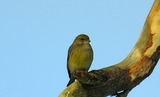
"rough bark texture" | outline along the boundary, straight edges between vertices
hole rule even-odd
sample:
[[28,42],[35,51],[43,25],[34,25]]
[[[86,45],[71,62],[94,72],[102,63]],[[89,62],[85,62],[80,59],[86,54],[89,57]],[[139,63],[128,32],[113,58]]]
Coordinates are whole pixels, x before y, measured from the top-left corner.
[[98,70],[94,70],[90,72],[84,76],[80,76],[83,74],[77,74],[77,81],[72,84],[63,91],[59,96],[60,97],[104,97],[110,95],[114,95],[118,97],[127,97],[127,94],[136,86],[152,73],[152,72],[160,57],[160,0],[155,0],[155,1],[149,14],[144,25],[143,29],[138,41],[137,42],[133,49],[127,57],[121,62],[112,66],[104,68]]

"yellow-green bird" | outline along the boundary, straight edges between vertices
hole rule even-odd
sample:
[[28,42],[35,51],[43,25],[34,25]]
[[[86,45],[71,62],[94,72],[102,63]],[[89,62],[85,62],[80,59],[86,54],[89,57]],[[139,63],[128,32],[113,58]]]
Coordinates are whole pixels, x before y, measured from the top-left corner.
[[67,67],[70,80],[69,81],[67,85],[68,86],[74,82],[75,80],[74,75],[75,71],[83,71],[88,72],[89,69],[92,63],[93,59],[93,51],[91,45],[89,44],[90,42],[90,40],[88,36],[84,34],[81,34],[77,36],[70,47],[69,46],[67,61]]

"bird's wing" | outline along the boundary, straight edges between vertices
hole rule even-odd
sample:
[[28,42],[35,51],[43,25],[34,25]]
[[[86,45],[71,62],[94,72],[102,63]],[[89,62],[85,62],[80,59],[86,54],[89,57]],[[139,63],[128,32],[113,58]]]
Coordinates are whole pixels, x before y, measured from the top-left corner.
[[72,46],[70,46],[68,50],[67,63],[67,69],[69,77],[70,78],[71,77],[71,73],[69,67],[69,59],[71,52],[71,50]]

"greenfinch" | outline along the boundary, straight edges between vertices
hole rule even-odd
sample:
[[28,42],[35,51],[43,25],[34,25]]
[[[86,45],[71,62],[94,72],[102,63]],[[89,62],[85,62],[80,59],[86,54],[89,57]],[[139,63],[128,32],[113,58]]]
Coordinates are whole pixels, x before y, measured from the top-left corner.
[[93,59],[93,50],[90,44],[90,40],[88,36],[84,34],[81,34],[77,36],[70,47],[69,46],[67,61],[67,68],[70,80],[69,81],[67,85],[68,86],[74,82],[75,80],[75,79],[74,75],[76,71],[81,71],[88,72],[89,69],[92,63]]

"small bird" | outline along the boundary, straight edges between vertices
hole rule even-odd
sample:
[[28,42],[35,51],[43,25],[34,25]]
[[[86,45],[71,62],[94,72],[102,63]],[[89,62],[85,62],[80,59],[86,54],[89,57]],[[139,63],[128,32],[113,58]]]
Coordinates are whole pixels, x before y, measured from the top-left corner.
[[75,79],[74,75],[75,71],[79,70],[77,71],[83,71],[88,72],[89,69],[92,63],[93,59],[93,51],[91,45],[89,44],[90,40],[88,36],[84,34],[81,34],[77,36],[70,47],[69,46],[67,61],[67,68],[70,80],[69,81],[67,85],[68,86],[74,82],[75,80]]

